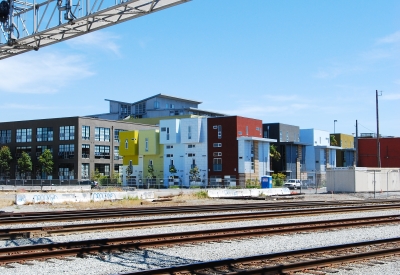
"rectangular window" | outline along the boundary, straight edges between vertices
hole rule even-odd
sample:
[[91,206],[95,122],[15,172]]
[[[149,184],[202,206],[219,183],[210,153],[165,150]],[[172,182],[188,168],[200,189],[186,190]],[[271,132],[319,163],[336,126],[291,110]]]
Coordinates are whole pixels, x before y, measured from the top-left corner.
[[48,127],[46,128],[37,128],[36,139],[37,137],[37,142],[48,141],[53,141],[53,129],[52,127]]
[[166,131],[166,127],[161,127],[161,132],[165,132]]
[[122,156],[119,155],[119,146],[114,146],[114,160],[118,160],[122,159]]
[[36,146],[36,157],[38,157],[47,149],[49,149],[51,153],[53,153],[53,149],[52,146],[42,145],[40,146]]
[[192,135],[191,130],[191,126],[188,126],[188,139],[191,139]]
[[222,147],[222,143],[213,143],[213,147]]
[[127,130],[118,129],[114,129],[114,141],[119,142],[119,133]]
[[172,158],[173,156],[173,154],[166,154],[167,159],[168,158]]
[[81,178],[84,179],[89,179],[90,175],[89,170],[89,163],[82,163],[81,166]]
[[96,145],[95,146],[95,158],[98,159],[110,159],[110,146]]
[[95,141],[110,141],[110,128],[96,127],[95,128]]
[[167,144],[166,149],[173,149],[173,145],[168,145]]
[[82,144],[82,158],[90,158],[90,145],[88,144]]
[[17,143],[22,142],[32,142],[32,129],[17,129],[16,132],[16,141]]
[[166,132],[167,136],[166,134],[166,140],[169,140],[170,136],[170,131],[168,126],[166,129],[167,134]]
[[31,146],[23,146],[21,147],[16,147],[16,156],[17,158],[21,157],[22,153],[23,152],[27,153],[30,157],[31,155]]
[[218,125],[218,139],[221,139],[222,137],[222,125]]
[[213,171],[222,171],[222,158],[214,158],[213,161]]
[[241,136],[242,135],[242,131],[238,131],[238,135]]
[[214,124],[213,129],[218,129],[218,127],[219,126],[215,125]]
[[11,143],[11,130],[0,130],[0,143],[3,144],[7,143]]
[[60,140],[74,140],[75,128],[75,126],[60,126],[60,134],[59,136]]
[[195,148],[195,144],[190,144],[189,143],[188,148]]
[[59,146],[59,150],[58,155],[60,159],[69,159],[74,158],[74,144],[60,144]]
[[188,157],[194,157],[195,155],[195,153],[188,153]]
[[145,138],[145,151],[148,152],[149,150],[149,142],[148,138]]
[[214,152],[213,155],[215,157],[222,156],[222,152]]
[[90,140],[90,126],[84,126],[83,124],[82,129],[82,140]]
[[158,101],[154,101],[154,109],[159,109],[159,102]]

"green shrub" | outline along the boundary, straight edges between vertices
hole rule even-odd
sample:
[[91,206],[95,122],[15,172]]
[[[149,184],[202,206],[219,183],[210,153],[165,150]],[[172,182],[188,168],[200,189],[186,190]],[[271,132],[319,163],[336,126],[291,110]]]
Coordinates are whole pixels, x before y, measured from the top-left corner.
[[276,173],[272,174],[272,182],[273,186],[279,187],[283,185],[285,178],[286,180],[286,175],[282,173]]
[[208,192],[204,190],[200,191],[199,191],[195,193],[195,196],[199,199],[204,199],[209,197],[208,194]]

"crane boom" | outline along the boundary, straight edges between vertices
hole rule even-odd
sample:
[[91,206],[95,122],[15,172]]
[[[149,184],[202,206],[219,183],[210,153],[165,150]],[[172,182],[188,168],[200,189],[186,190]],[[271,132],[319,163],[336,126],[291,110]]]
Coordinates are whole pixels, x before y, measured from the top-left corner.
[[0,59],[4,59],[19,54],[53,44],[97,30],[145,15],[180,4],[191,1],[188,0],[79,0],[75,3],[71,0],[46,0],[39,3],[35,0],[24,1],[20,0],[0,0],[0,28],[2,33],[0,35]]

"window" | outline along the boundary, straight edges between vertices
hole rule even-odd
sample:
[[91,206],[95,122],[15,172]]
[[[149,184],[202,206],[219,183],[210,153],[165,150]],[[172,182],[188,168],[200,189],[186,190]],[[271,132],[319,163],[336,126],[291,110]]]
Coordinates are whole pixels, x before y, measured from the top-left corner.
[[173,145],[168,145],[167,144],[166,149],[173,149]]
[[169,127],[166,128],[166,132],[167,136],[166,134],[166,140],[169,140],[170,136],[170,134]]
[[110,159],[110,146],[96,145],[95,146],[95,158],[98,159],[102,158],[106,159]]
[[84,179],[89,179],[90,174],[89,171],[89,163],[82,163],[81,166],[81,178]]
[[17,158],[21,157],[22,153],[23,152],[27,153],[30,157],[31,155],[31,146],[23,146],[21,147],[16,147],[16,156]]
[[84,126],[83,124],[82,129],[82,140],[90,140],[90,126]]
[[125,149],[128,149],[128,139],[125,139]]
[[148,152],[149,150],[149,142],[148,138],[145,138],[145,151]]
[[222,137],[222,125],[218,125],[218,139],[221,139]]
[[214,152],[213,155],[215,157],[222,156],[222,152]]
[[75,128],[75,126],[60,126],[60,134],[59,139],[62,140],[74,140]]
[[82,158],[90,158],[90,145],[88,144],[82,144]]
[[110,141],[110,128],[95,127],[95,141]]
[[16,142],[32,142],[32,129],[17,129],[16,132]]
[[191,130],[191,126],[188,126],[188,139],[191,139],[192,135]]
[[119,133],[127,130],[118,129],[114,129],[114,141],[119,142]]
[[59,150],[58,154],[59,158],[64,159],[74,158],[74,144],[60,144],[59,146]]
[[173,154],[166,154],[167,159],[168,158],[172,158],[173,156]]
[[154,109],[159,109],[159,102],[158,101],[154,101]]
[[215,125],[214,124],[213,129],[218,129],[218,127],[219,126]]
[[213,161],[213,171],[222,171],[222,158],[214,158]]
[[161,132],[165,132],[166,131],[166,127],[161,127]]
[[194,157],[195,155],[195,153],[188,153],[188,157]]
[[118,160],[122,159],[122,156],[119,155],[119,146],[114,146],[114,160]]
[[49,128],[37,128],[37,135],[36,133],[37,142],[46,141],[53,141],[53,128],[51,127],[47,127]]
[[190,144],[189,143],[188,148],[195,148],[195,144]]
[[238,134],[239,136],[242,135],[242,131],[238,131]]
[[53,149],[52,146],[42,145],[40,146],[36,146],[36,156],[39,157],[46,149],[50,150],[51,153],[53,153]]
[[11,130],[0,130],[0,143],[4,144],[5,143],[11,143]]
[[222,143],[213,143],[213,147],[222,147]]

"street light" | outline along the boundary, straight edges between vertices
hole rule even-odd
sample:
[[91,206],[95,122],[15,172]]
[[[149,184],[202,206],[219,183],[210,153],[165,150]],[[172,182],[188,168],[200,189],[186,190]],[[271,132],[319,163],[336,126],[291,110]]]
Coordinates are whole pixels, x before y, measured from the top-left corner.
[[337,121],[338,120],[334,120],[334,134],[335,132],[335,124]]

